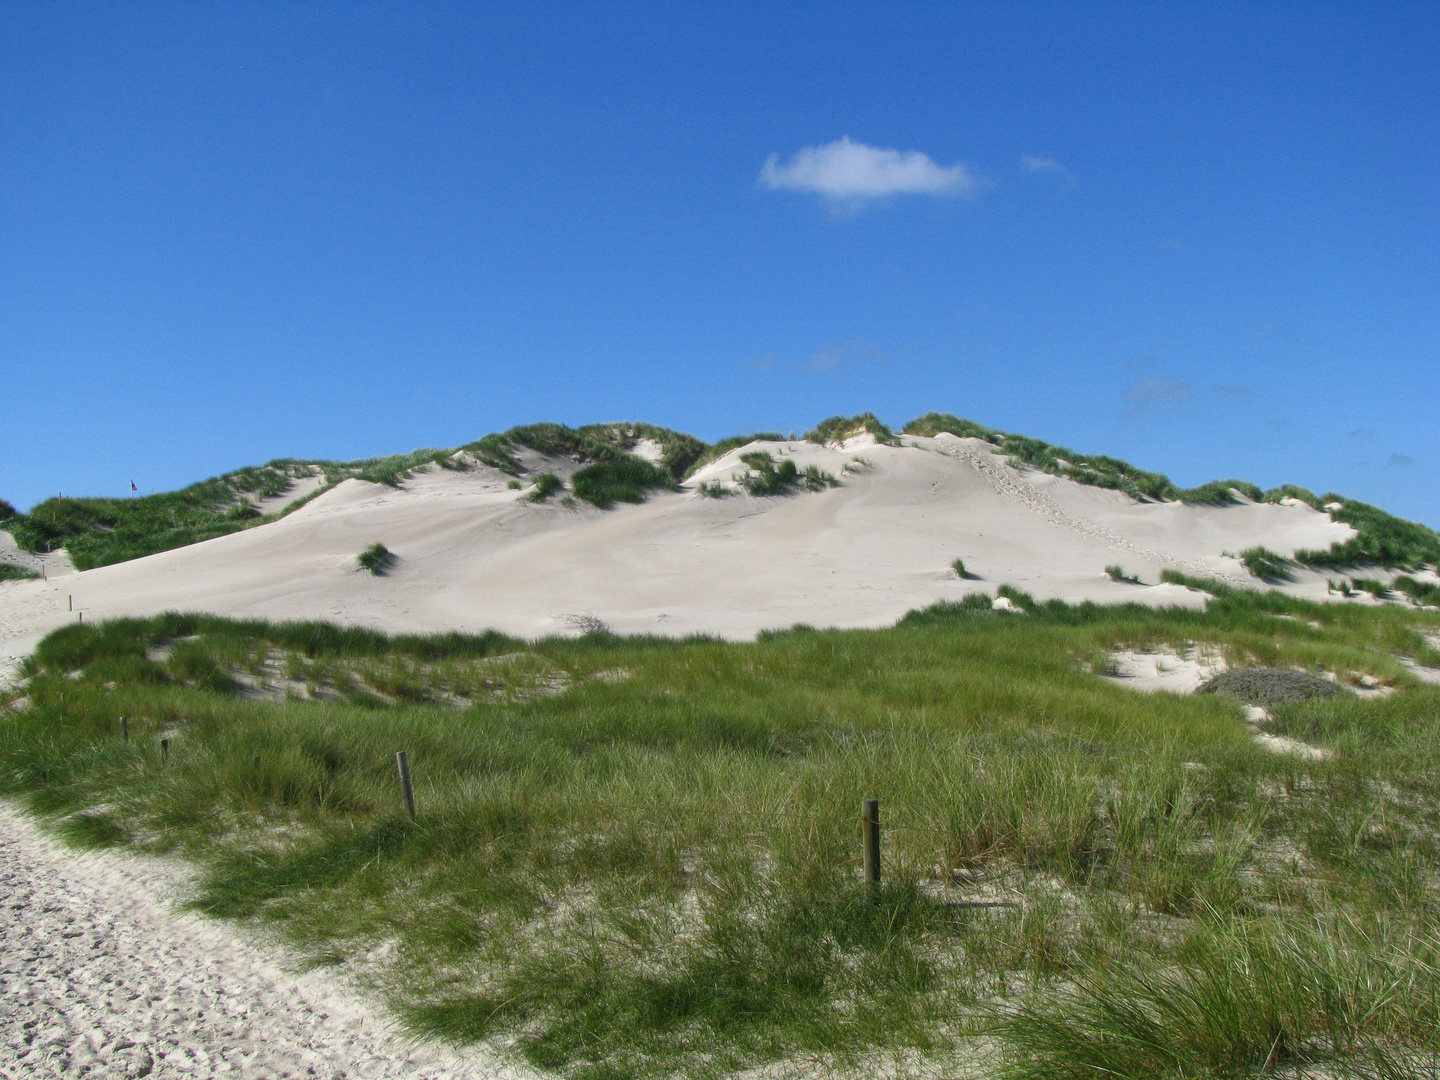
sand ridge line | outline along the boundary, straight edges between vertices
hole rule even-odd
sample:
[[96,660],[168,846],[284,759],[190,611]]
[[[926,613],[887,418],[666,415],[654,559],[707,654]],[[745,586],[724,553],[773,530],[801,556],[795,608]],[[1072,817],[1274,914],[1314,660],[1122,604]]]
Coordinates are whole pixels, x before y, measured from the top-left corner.
[[1096,523],[1069,513],[1051,498],[1023,480],[1018,469],[1004,461],[997,463],[993,453],[986,458],[968,449],[948,446],[938,439],[935,447],[941,453],[966,461],[988,480],[996,493],[1023,504],[1052,523],[1120,550],[1196,575],[1222,578],[1240,586],[1245,583],[1231,575],[1220,573],[1200,563],[1183,561],[1134,543]]

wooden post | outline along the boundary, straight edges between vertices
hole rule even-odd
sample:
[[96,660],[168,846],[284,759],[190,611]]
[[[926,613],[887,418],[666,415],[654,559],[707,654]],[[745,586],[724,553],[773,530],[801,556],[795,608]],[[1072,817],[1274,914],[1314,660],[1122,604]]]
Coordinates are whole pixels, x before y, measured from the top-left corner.
[[412,783],[407,752],[402,750],[396,753],[396,761],[406,808],[409,816],[412,820],[416,817],[416,813]]
[[878,891],[881,878],[879,799],[865,799],[862,803],[863,854],[865,882],[873,891]]
[[73,612],[73,594],[69,594],[67,597],[70,612]]
[[119,719],[122,737],[122,742],[129,743],[128,721],[127,717],[122,715]]
[[78,621],[83,624],[83,611],[78,613]]
[[162,765],[168,763],[169,753],[169,744],[170,740],[167,738],[160,739],[161,755],[161,759]]

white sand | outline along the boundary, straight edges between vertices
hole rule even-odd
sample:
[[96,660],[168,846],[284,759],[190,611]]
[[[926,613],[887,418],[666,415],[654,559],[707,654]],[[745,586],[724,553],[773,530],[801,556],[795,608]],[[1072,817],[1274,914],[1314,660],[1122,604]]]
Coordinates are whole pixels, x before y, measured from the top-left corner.
[[[908,610],[1009,583],[1043,598],[1203,606],[1204,595],[1155,582],[1164,567],[1255,583],[1223,553],[1261,544],[1284,553],[1296,547],[1325,547],[1354,533],[1302,504],[1216,508],[1137,502],[1124,495],[1009,466],[982,441],[944,436],[888,447],[862,436],[838,448],[802,443],[758,443],[733,451],[692,478],[681,492],[654,493],[645,504],[605,510],[529,504],[495,469],[421,471],[399,490],[351,479],[277,523],[53,582],[0,583],[0,655],[22,655],[43,634],[67,621],[182,610],[277,619],[326,619],[407,632],[497,629],[526,636],[573,632],[573,616],[590,614],[621,633],[712,634],[738,639],[799,622],[820,626],[871,627],[890,625]],[[694,493],[699,483],[744,474],[738,455],[758,448],[840,476],[840,488],[786,497],[709,499]],[[381,579],[355,571],[354,555],[377,540],[398,554],[398,566]],[[575,465],[531,453],[525,467],[569,477]],[[1304,570],[1289,591],[1323,597],[1324,577]],[[1112,583],[1102,568],[1116,561],[1148,585]],[[960,580],[948,567],[958,556],[977,580]],[[70,594],[81,614],[66,610]]]
[[1168,649],[1141,652],[1127,649],[1115,650],[1110,657],[1112,670],[1103,676],[1109,681],[1146,693],[1163,692],[1191,694],[1211,678],[1228,669],[1222,654],[1217,650],[1203,651],[1191,644],[1184,654]]
[[400,1039],[379,1009],[347,993],[334,976],[320,970],[298,975],[283,968],[284,954],[262,942],[248,943],[231,926],[173,910],[172,901],[185,893],[186,873],[171,861],[110,853],[79,854],[57,846],[12,805],[0,802],[0,1077],[187,1078],[234,1077],[238,1080],[299,1077],[410,1080],[513,1079],[540,1075],[482,1049],[462,1050]]

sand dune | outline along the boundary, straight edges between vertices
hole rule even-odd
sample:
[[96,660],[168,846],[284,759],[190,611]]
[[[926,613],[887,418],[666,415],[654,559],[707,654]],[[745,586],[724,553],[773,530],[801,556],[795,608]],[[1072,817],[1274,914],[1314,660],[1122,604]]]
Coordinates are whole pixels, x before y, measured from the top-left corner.
[[[21,656],[45,633],[67,621],[182,610],[274,619],[325,619],[407,632],[498,629],[527,636],[572,632],[576,616],[592,616],[623,633],[714,634],[734,639],[801,622],[819,626],[887,626],[911,609],[1010,583],[1043,599],[1201,605],[1204,596],[1157,580],[1165,567],[1254,583],[1237,560],[1224,554],[1260,544],[1282,553],[1348,540],[1353,530],[1298,502],[1213,507],[1148,502],[1011,465],[984,441],[945,436],[904,439],[901,446],[878,445],[867,435],[830,448],[802,442],[754,442],[710,464],[675,492],[654,493],[646,503],[603,511],[584,505],[532,504],[498,471],[484,467],[458,472],[430,467],[397,489],[350,479],[278,522],[153,556],[51,580],[0,584],[0,655]],[[836,489],[781,497],[704,497],[697,488],[744,472],[738,455],[757,449],[824,469],[842,480]],[[399,556],[397,566],[384,578],[357,571],[354,555],[378,540]],[[530,453],[522,462],[529,472],[574,473],[572,461]],[[1288,591],[1324,596],[1324,576],[1302,570]],[[1141,578],[1142,586],[1112,582],[1103,572],[1113,562]],[[962,581],[949,567],[957,557],[975,577]]]

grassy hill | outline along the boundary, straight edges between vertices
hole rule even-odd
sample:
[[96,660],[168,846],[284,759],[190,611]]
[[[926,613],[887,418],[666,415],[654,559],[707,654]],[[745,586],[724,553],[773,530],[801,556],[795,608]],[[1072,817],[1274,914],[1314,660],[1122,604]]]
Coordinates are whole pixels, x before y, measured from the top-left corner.
[[[973,601],[916,611],[889,630],[774,632],[752,643],[612,637],[520,641],[497,634],[397,637],[321,624],[268,624],[183,615],[68,626],[46,638],[27,667],[23,707],[0,727],[0,792],[24,799],[76,844],[174,852],[195,864],[200,910],[269,926],[315,963],[352,965],[413,1030],[465,1042],[487,1038],[574,1080],[722,1076],[775,1063],[872,1075],[896,1059],[948,1076],[1183,1078],[1284,1075],[1422,1078],[1440,1062],[1440,687],[1421,685],[1401,657],[1436,665],[1440,617],[1420,609],[1324,604],[1212,586],[1209,611],[1036,604],[1008,589],[1028,615],[1006,615]],[[1112,649],[1189,645],[1223,654],[1234,667],[1292,668],[1394,691],[1371,701],[1343,692],[1271,706],[1270,733],[1309,743],[1325,756],[1276,755],[1257,746],[1235,699],[1138,694],[1099,678]],[[860,800],[881,799],[883,877],[877,889],[861,880]],[[418,815],[407,817],[395,776],[394,753],[408,750]]]
[[[434,465],[455,470],[484,465],[517,474],[521,448],[567,457],[583,467],[571,479],[575,497],[603,508],[644,499],[649,491],[671,488],[703,465],[755,438],[783,438],[776,432],[734,437],[711,445],[686,434],[649,424],[624,422],[571,428],[551,422],[520,426],[457,447],[348,462],[281,459],[197,483],[179,491],[131,499],[59,497],[45,500],[23,515],[0,501],[0,527],[8,529],[23,548],[36,553],[65,547],[80,570],[128,560],[252,527],[294,509],[293,504],[266,518],[249,501],[275,495],[300,476],[323,475],[327,487],[351,477],[397,486],[418,468]],[[1379,508],[1331,494],[1320,496],[1290,484],[1267,491],[1241,480],[1218,481],[1182,490],[1164,476],[1103,455],[1087,455],[1024,436],[1001,432],[948,414],[931,412],[908,423],[903,433],[930,437],[943,432],[984,439],[1017,462],[1085,484],[1119,490],[1139,500],[1176,500],[1212,505],[1234,503],[1240,497],[1263,502],[1295,497],[1357,529],[1357,538],[1323,551],[1300,551],[1290,556],[1297,562],[1317,568],[1379,566],[1410,569],[1440,562],[1440,537],[1429,527],[1394,517]],[[868,432],[882,442],[894,442],[894,432],[870,413],[852,417],[831,417],[803,436],[825,443]],[[641,440],[654,441],[662,452],[658,465],[632,453]],[[1284,566],[1266,551],[1266,567]]]

